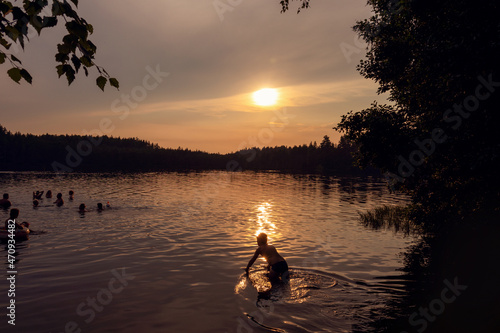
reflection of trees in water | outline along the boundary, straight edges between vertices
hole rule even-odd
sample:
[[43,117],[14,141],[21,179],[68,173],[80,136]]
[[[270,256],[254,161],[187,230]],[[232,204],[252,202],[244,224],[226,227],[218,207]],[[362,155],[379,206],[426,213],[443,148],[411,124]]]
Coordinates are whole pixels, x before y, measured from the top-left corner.
[[497,240],[500,230],[499,226],[492,224],[479,226],[471,225],[453,228],[442,234],[422,237],[418,243],[412,246],[403,254],[406,292],[400,297],[394,297],[387,302],[384,310],[379,313],[373,313],[371,327],[373,332],[500,332],[500,321],[498,317],[500,310],[498,296],[500,296],[500,270],[497,266],[500,262],[500,248]]
[[334,194],[337,194],[342,202],[353,203],[365,203],[374,198],[379,198],[389,193],[384,180],[374,177],[340,177],[324,175],[309,175],[293,174],[292,177],[296,180],[300,187],[300,190],[307,193],[313,192],[321,194],[322,197],[328,197]]

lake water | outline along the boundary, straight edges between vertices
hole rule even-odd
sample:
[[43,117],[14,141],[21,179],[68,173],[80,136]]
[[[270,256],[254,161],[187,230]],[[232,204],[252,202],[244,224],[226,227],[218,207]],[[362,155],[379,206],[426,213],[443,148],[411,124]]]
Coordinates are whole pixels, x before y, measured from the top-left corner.
[[[6,310],[8,285],[5,277],[0,283],[1,332],[338,332],[362,331],[381,312],[387,302],[404,294],[404,286],[399,269],[403,266],[400,255],[414,240],[389,231],[365,229],[358,221],[358,213],[384,204],[393,205],[407,203],[407,197],[389,193],[384,183],[375,179],[348,178],[245,172],[241,173],[205,172],[201,173],[102,174],[77,174],[60,177],[42,173],[0,173],[0,192],[8,192],[14,207],[21,211],[18,221],[29,221],[33,230],[45,232],[17,244],[16,263],[16,327],[7,324]],[[291,268],[290,284],[270,288],[263,272],[264,260],[257,260],[248,280],[242,273],[256,247],[255,235],[265,231]],[[49,199],[43,199],[37,209],[32,208],[32,191],[50,189],[55,194],[62,191],[65,205],[56,208]],[[2,276],[7,275],[7,248],[2,244]],[[95,205],[108,202],[113,208],[98,212]],[[77,207],[83,202],[89,211],[80,215]],[[75,200],[68,201],[68,190],[75,190]],[[2,222],[8,217],[8,211],[0,211]]]

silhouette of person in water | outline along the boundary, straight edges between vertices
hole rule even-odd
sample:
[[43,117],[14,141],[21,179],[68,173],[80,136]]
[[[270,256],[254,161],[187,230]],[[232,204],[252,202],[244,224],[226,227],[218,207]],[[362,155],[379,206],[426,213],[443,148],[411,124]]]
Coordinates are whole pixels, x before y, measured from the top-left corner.
[[258,247],[255,252],[253,256],[245,269],[247,276],[249,272],[249,269],[253,264],[257,258],[261,255],[265,258],[268,263],[269,277],[271,281],[274,281],[288,277],[288,266],[286,260],[281,256],[273,245],[267,245],[267,234],[261,232],[257,237],[257,241]]
[[34,199],[38,200],[41,200],[43,195],[44,191],[37,191],[35,192],[37,193],[33,192],[33,199],[36,200]]
[[52,191],[50,190],[49,189],[46,193],[46,198],[52,198]]
[[33,207],[36,208],[39,206],[39,201],[35,199],[34,201],[33,199]]
[[99,212],[104,210],[103,205],[102,203],[97,203],[97,209]]
[[86,206],[83,202],[82,204],[80,204],[79,208],[79,212],[80,214],[84,214],[86,211]]
[[69,199],[71,202],[74,198],[74,192],[75,191],[71,190],[69,192]]
[[55,202],[54,203],[55,205],[59,207],[63,205],[64,204],[64,200],[62,198],[62,193],[58,193],[56,197],[57,198]]
[[6,193],[2,195],[4,196],[2,197],[4,198],[0,199],[0,207],[1,207],[5,209],[9,208],[12,205],[9,199],[9,195],[10,194]]
[[5,220],[5,229],[8,229],[8,225],[9,225],[8,221],[10,220],[14,220],[15,222],[15,229],[24,229],[23,226],[15,221],[18,218],[19,214],[19,209],[14,208],[10,210],[10,214],[8,219]]

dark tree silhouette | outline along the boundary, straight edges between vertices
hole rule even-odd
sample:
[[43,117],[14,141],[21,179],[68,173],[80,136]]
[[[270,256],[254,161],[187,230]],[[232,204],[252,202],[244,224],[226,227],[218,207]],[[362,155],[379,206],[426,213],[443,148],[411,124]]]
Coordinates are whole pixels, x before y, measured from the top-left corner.
[[355,29],[368,43],[367,58],[358,67],[364,77],[375,80],[379,85],[379,93],[390,93],[391,105],[374,105],[359,112],[351,112],[344,116],[336,128],[358,147],[357,160],[361,166],[372,165],[384,171],[395,187],[411,193],[417,213],[441,217],[462,217],[480,210],[498,211],[500,175],[500,136],[497,129],[500,119],[499,106],[500,71],[497,56],[500,52],[500,20],[490,13],[499,13],[500,3],[486,0],[432,1],[425,0],[411,1],[369,0],[375,14],[369,19],[357,23]]
[[321,146],[314,144],[290,147],[277,147],[251,148],[228,154],[214,154],[180,148],[175,149],[163,148],[156,144],[135,138],[94,137],[74,135],[39,135],[12,133],[0,125],[0,171],[22,171],[93,172],[121,172],[212,170],[226,170],[230,171],[253,170],[257,171],[270,170],[299,173],[318,173],[340,175],[377,175],[373,170],[362,171],[353,165],[352,153],[354,148],[346,144],[336,148],[326,135],[323,141],[328,143]]

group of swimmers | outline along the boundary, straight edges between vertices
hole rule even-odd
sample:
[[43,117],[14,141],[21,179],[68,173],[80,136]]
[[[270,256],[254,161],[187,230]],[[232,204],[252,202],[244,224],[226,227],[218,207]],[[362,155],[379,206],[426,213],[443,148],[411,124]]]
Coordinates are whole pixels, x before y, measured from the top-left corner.
[[[39,203],[39,200],[42,200],[43,198],[44,191],[35,191],[37,192],[33,192],[33,207],[38,207]],[[60,206],[64,205],[64,201],[62,197],[62,193],[58,193],[56,196],[56,201],[52,202],[58,207],[62,207]],[[49,190],[45,193],[45,198],[49,199],[52,198],[52,192],[53,191]],[[71,202],[74,198],[74,191],[70,190],[69,193],[69,199]]]
[[[85,204],[83,202],[79,207],[79,213],[83,214],[88,211]],[[97,203],[97,211],[100,212],[104,210],[104,207],[102,203]],[[106,208],[111,208],[109,201],[108,201],[106,205]]]

